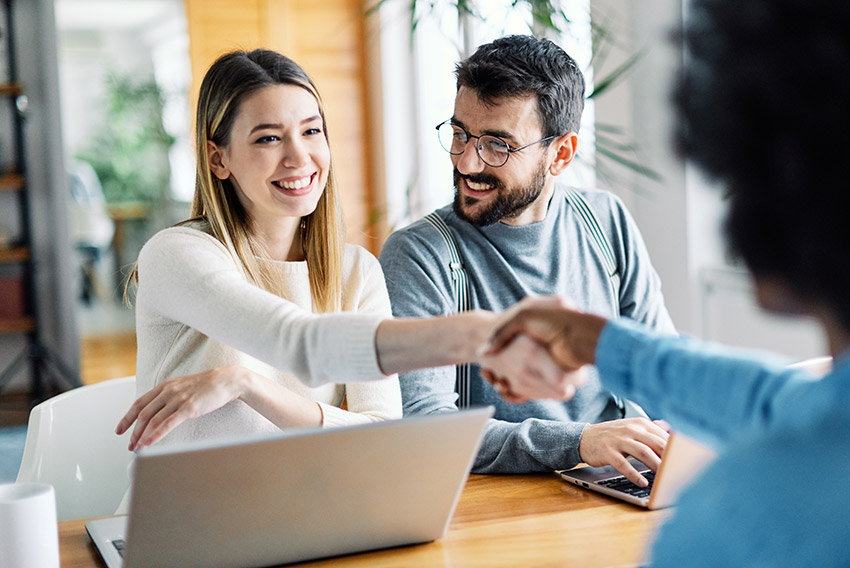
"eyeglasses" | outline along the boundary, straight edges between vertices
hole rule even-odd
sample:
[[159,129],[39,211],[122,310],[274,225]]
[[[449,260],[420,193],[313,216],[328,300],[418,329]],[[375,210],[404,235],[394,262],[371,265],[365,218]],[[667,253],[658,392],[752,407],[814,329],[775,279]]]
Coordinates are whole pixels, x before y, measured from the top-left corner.
[[551,140],[557,136],[549,136],[517,148],[513,148],[501,138],[490,135],[473,136],[462,127],[452,123],[450,118],[436,127],[441,146],[452,155],[458,155],[463,154],[470,138],[476,139],[475,147],[479,157],[486,164],[492,167],[500,167],[504,165],[511,154],[520,151],[533,145]]

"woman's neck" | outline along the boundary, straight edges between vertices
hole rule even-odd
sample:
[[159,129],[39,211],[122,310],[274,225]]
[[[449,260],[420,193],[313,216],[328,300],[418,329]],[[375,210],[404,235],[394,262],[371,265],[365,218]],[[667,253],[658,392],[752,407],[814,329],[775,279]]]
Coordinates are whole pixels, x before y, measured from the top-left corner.
[[282,261],[301,261],[305,259],[301,236],[301,218],[288,217],[271,224],[266,224],[255,228],[254,235],[262,244],[271,260]]

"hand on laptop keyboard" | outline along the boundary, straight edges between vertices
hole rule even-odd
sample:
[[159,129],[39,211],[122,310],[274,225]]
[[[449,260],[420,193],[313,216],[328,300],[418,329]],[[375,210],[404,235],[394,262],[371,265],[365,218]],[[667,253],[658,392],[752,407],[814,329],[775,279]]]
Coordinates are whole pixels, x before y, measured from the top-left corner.
[[635,458],[654,471],[658,469],[663,451],[666,446],[669,435],[662,424],[643,418],[631,418],[603,422],[586,426],[582,434],[579,446],[579,453],[584,462],[594,467],[612,466],[632,482],[641,487],[646,487],[647,481],[626,459],[630,456]]
[[642,472],[649,484],[645,487],[640,487],[623,476],[613,478],[598,482],[598,484],[613,489],[624,492],[639,498],[643,498],[649,496],[655,479],[655,472],[651,471]]

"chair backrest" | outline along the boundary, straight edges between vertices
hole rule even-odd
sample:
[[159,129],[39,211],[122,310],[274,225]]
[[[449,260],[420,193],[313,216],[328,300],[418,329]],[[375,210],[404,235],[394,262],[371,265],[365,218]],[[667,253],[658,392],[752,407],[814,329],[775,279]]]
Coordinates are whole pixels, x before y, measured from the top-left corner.
[[56,493],[58,520],[65,520],[114,514],[130,483],[129,465],[134,455],[128,449],[129,433],[117,437],[114,431],[118,422],[136,398],[135,377],[131,376],[79,387],[53,397],[34,407],[30,414],[22,463],[17,478],[18,482],[38,481],[53,485]]

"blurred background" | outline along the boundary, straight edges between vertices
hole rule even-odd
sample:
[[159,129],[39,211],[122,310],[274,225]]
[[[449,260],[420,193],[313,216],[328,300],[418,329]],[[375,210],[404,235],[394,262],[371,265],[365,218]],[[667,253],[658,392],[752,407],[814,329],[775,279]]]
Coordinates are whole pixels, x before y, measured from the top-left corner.
[[[448,202],[453,194],[449,157],[437,143],[434,126],[452,115],[454,93],[453,64],[480,44],[506,33],[531,33],[553,39],[577,59],[588,79],[588,102],[580,135],[579,161],[564,174],[564,183],[611,190],[624,200],[637,221],[661,278],[669,311],[681,332],[714,341],[774,351],[791,361],[827,353],[823,339],[811,322],[764,315],[754,306],[748,274],[726,252],[719,234],[724,212],[722,188],[714,188],[672,152],[669,91],[684,57],[669,37],[687,15],[687,2],[676,0],[435,0],[431,2],[339,0],[11,0],[12,18],[0,27],[3,43],[12,32],[14,53],[0,47],[0,89],[9,79],[8,57],[14,55],[20,88],[14,108],[0,112],[0,174],[15,171],[14,123],[22,121],[30,231],[28,242],[39,309],[35,319],[41,342],[61,367],[46,378],[48,391],[135,373],[134,313],[121,303],[125,278],[146,238],[187,216],[193,188],[192,112],[200,78],[217,55],[235,48],[270,47],[291,56],[312,75],[325,101],[332,149],[344,200],[349,240],[378,253],[388,233]],[[33,400],[32,369],[26,364],[5,372],[31,345],[30,332],[5,327],[0,313],[0,424],[21,422]],[[0,309],[20,309],[23,279],[15,261],[2,255],[24,240],[17,190],[0,191]]]

